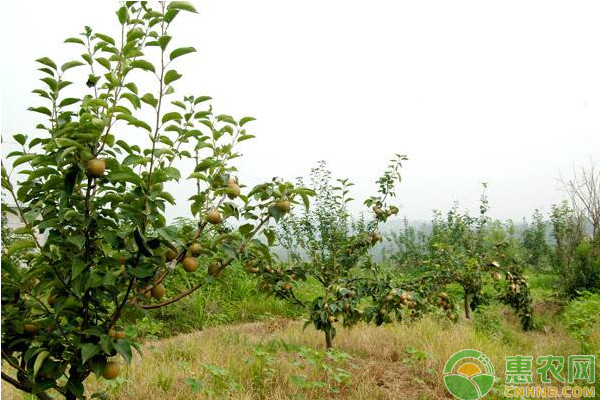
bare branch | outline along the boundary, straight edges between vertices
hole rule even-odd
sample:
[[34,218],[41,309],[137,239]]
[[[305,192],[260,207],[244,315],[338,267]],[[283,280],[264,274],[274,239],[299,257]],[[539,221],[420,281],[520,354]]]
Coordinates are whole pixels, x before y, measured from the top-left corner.
[[600,171],[591,158],[590,163],[588,167],[581,167],[578,171],[573,167],[573,175],[570,180],[566,180],[561,177],[560,181],[569,198],[572,207],[575,211],[578,219],[587,221],[591,225],[592,231],[592,238],[597,239],[600,229]]

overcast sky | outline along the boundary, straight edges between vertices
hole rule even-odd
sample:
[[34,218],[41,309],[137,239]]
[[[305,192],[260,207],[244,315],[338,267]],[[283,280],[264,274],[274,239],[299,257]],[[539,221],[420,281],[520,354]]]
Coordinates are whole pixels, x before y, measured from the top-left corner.
[[[356,197],[362,200],[375,190],[374,182],[395,152],[409,155],[399,193],[402,214],[414,219],[428,219],[433,209],[447,209],[455,199],[474,210],[484,181],[488,183],[492,217],[520,219],[537,207],[547,211],[552,203],[562,200],[557,177],[570,175],[573,165],[585,165],[591,158],[600,164],[600,3],[596,1],[306,1],[215,1],[193,1],[200,14],[179,16],[172,32],[178,44],[193,46],[199,51],[182,59],[177,68],[185,76],[175,87],[182,94],[212,95],[216,112],[241,117],[249,115],[258,118],[249,128],[258,137],[241,148],[245,158],[238,163],[243,183],[254,184],[276,175],[291,179],[306,174],[318,160],[326,159],[335,175],[350,178],[356,183]],[[46,55],[61,63],[77,56],[76,46],[61,44],[66,37],[75,36],[88,24],[101,33],[117,34],[116,5],[110,2],[62,1],[1,1],[1,131],[6,141],[16,132],[33,133],[39,118],[25,109],[40,102],[30,91],[38,86],[35,59]],[[171,187],[180,204],[170,215],[187,214],[186,200],[194,185]],[[3,154],[11,150],[11,143],[4,143]]]

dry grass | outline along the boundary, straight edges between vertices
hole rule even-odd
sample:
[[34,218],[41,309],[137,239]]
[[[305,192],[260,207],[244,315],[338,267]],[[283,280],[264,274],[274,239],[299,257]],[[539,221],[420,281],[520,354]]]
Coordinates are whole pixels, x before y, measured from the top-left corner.
[[[110,382],[92,377],[86,382],[87,394],[100,390],[105,391],[114,399],[185,399],[208,398],[250,399],[306,399],[329,398],[358,399],[435,399],[450,398],[443,385],[440,373],[446,360],[456,351],[467,348],[477,349],[489,356],[499,375],[504,371],[505,355],[524,354],[540,355],[553,354],[576,354],[580,348],[578,343],[567,335],[559,325],[529,333],[522,332],[510,321],[503,321],[500,327],[486,332],[485,328],[465,321],[455,324],[430,316],[414,323],[379,327],[361,325],[350,330],[340,329],[335,344],[339,352],[328,358],[323,351],[314,352],[323,347],[323,335],[310,327],[303,331],[301,322],[277,319],[254,323],[218,327],[143,344],[144,357],[135,356],[133,364],[123,370],[122,377]],[[23,399],[23,395],[2,383],[3,400]],[[301,376],[308,382],[322,382],[327,388],[311,388],[298,383]],[[330,388],[340,392],[335,394]]]

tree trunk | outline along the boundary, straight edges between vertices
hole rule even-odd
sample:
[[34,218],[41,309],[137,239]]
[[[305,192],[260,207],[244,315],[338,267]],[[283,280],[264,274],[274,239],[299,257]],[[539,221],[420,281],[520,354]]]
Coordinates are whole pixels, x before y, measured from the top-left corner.
[[[16,388],[24,392],[28,393],[32,393],[32,384],[21,375],[18,380],[2,372],[2,379]],[[43,400],[52,400],[53,398],[49,395],[44,392],[35,395],[38,399]]]
[[333,346],[332,347],[332,342],[331,331],[329,330],[325,330],[325,335],[326,347],[327,349],[331,349]]
[[470,296],[471,298],[470,293],[469,291],[465,289],[464,301],[465,317],[469,320],[471,320],[471,312],[470,301],[471,303]]

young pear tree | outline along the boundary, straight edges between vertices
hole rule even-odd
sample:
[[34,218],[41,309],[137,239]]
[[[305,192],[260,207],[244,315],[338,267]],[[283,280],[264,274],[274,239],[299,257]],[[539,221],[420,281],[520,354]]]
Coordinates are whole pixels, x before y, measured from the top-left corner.
[[[380,283],[382,278],[372,261],[369,250],[383,238],[378,230],[379,224],[398,213],[398,207],[388,204],[396,194],[396,185],[400,180],[400,168],[406,156],[398,155],[390,163],[389,167],[378,181],[378,195],[368,198],[364,204],[373,209],[373,218],[368,221],[364,219],[353,220],[347,205],[353,200],[349,189],[354,185],[347,179],[338,179],[334,182],[324,161],[311,171],[309,186],[316,194],[311,208],[290,214],[281,224],[279,239],[289,256],[288,260],[278,268],[264,267],[260,276],[266,289],[273,291],[280,297],[289,299],[307,309],[309,324],[314,324],[315,328],[324,332],[326,347],[332,347],[338,319],[343,318],[344,325],[350,326],[361,320],[381,319],[379,308],[369,307],[364,309],[360,306],[365,298],[376,295],[372,282]],[[294,289],[299,280],[314,279],[321,288],[320,292],[306,304],[296,296]]]
[[[45,118],[34,135],[15,134],[13,138],[21,147],[2,160],[2,186],[13,206],[6,209],[22,219],[21,237],[2,250],[2,379],[23,391],[45,400],[58,393],[68,399],[86,398],[83,382],[92,373],[110,380],[119,375],[120,358],[130,362],[135,344],[124,334],[118,322],[124,311],[133,308],[153,309],[166,306],[194,293],[235,260],[270,263],[269,244],[274,241],[273,219],[288,211],[298,196],[306,203],[311,192],[278,179],[247,189],[238,181],[232,161],[240,156],[238,144],[254,137],[245,130],[252,118],[235,119],[230,116],[215,114],[207,96],[174,97],[175,87],[182,75],[174,68],[182,56],[195,51],[193,47],[175,47],[171,32],[174,21],[184,12],[196,13],[191,3],[176,1],[169,3],[126,2],[116,10],[120,34],[115,38],[87,27],[82,35],[65,40],[82,54],[79,58],[60,64],[47,57],[38,59],[44,87],[34,90],[44,103],[29,109]],[[164,210],[176,200],[166,189],[166,184],[186,184],[181,170],[194,168],[188,178],[197,189],[188,202],[198,226],[182,241],[175,227],[168,225]],[[177,267],[189,273],[195,284],[180,293],[172,293],[165,278]]]
[[[522,274],[522,263],[517,240],[509,238],[503,227],[492,223],[487,215],[489,206],[485,193],[481,198],[479,215],[475,217],[466,212],[460,212],[457,205],[450,209],[444,217],[441,212],[436,212],[433,220],[431,233],[418,235],[419,244],[410,247],[417,254],[411,254],[410,260],[419,259],[419,277],[411,282],[403,282],[401,278],[398,283],[419,293],[419,298],[424,299],[442,308],[449,319],[455,321],[458,317],[458,305],[445,291],[447,286],[452,283],[459,284],[463,288],[462,305],[466,319],[472,319],[472,313],[484,299],[483,290],[486,285],[496,287],[501,301],[511,306],[520,317],[522,326],[526,330],[533,328],[532,309],[527,277]],[[400,239],[399,252],[406,249],[405,240]],[[398,255],[397,259],[404,260],[403,255]]]

